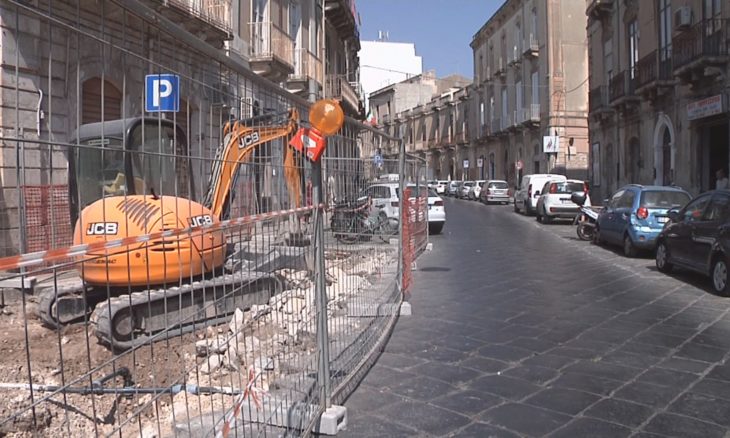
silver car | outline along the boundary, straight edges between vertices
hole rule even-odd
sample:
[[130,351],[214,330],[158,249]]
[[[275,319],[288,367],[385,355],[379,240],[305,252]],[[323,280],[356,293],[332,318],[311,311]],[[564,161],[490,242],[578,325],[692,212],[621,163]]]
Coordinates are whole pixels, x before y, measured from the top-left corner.
[[486,204],[497,202],[504,204],[508,204],[510,199],[508,182],[501,180],[489,180],[484,184],[480,193],[480,200]]

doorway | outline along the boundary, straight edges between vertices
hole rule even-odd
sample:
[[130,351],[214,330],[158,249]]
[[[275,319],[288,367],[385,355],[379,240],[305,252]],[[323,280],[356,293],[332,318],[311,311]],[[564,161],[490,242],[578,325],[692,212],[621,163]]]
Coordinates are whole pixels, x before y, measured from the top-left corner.
[[672,175],[673,171],[671,163],[671,135],[668,128],[665,128],[663,133],[661,150],[662,152],[662,185],[667,186],[672,185]]
[[730,154],[728,146],[730,139],[728,122],[711,125],[702,128],[702,153],[701,184],[701,191],[715,189],[716,172],[721,169],[728,175],[728,165],[730,161]]

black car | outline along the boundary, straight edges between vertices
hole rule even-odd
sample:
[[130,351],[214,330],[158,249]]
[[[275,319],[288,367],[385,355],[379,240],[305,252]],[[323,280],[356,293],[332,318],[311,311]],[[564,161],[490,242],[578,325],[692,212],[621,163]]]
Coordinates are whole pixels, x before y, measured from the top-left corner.
[[673,209],[668,212],[669,220],[657,238],[656,255],[656,266],[660,272],[670,272],[675,266],[698,272],[708,276],[712,279],[712,285],[717,294],[730,295],[730,288],[728,284],[728,268],[730,261],[730,190],[716,190],[699,195],[681,209]]

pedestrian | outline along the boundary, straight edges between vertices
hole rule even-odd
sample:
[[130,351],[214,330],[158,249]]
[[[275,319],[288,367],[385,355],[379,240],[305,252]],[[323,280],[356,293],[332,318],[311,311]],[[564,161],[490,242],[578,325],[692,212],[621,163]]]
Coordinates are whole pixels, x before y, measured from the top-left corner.
[[716,173],[716,185],[715,189],[726,189],[730,188],[728,179],[725,173],[724,169],[719,169]]

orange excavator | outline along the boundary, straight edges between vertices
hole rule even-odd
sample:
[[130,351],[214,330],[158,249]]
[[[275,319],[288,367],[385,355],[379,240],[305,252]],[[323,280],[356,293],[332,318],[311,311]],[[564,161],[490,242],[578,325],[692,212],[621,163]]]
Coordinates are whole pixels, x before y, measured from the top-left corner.
[[[116,349],[124,349],[228,320],[235,309],[263,303],[282,289],[274,273],[251,271],[226,272],[224,268],[228,255],[224,231],[203,232],[199,227],[218,223],[226,218],[239,165],[249,161],[257,148],[278,139],[288,139],[299,129],[299,113],[293,109],[286,112],[226,123],[224,137],[213,161],[206,192],[201,203],[193,201],[192,167],[185,151],[184,136],[171,122],[150,118],[139,118],[84,125],[78,133],[80,147],[72,160],[75,185],[71,186],[73,206],[82,209],[75,225],[74,245],[87,244],[182,229],[190,232],[143,241],[137,244],[84,255],[76,265],[80,278],[39,290],[38,315],[47,324],[54,328],[89,317],[99,341]],[[310,110],[310,120],[316,129],[318,124],[331,136],[344,122],[343,112],[336,101],[324,100],[314,104]],[[302,156],[285,145],[284,172],[292,204],[300,206],[301,184],[297,162]]]

